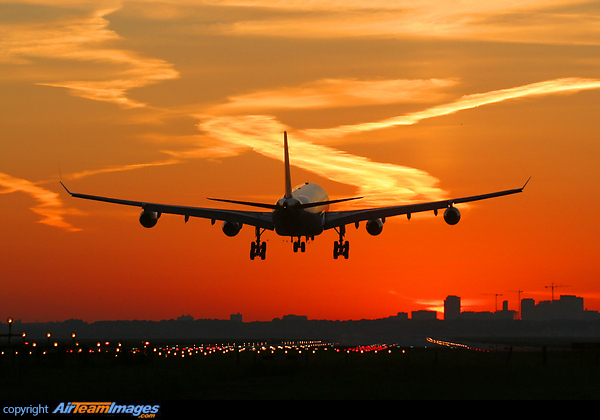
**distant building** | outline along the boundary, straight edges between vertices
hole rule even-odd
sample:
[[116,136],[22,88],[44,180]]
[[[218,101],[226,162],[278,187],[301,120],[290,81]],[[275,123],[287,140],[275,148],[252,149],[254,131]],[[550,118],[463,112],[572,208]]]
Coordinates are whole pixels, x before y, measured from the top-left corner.
[[543,321],[552,320],[580,320],[593,318],[595,311],[584,311],[584,305],[583,298],[571,295],[561,295],[558,300],[548,301],[540,301],[536,305],[534,299],[523,299],[521,302],[521,318],[524,320]]
[[290,314],[288,315],[284,315],[282,318],[283,321],[307,321],[308,319],[309,318],[305,315],[298,315]]
[[461,310],[461,298],[457,296],[447,296],[444,302],[444,320],[454,320],[459,318]]
[[392,316],[390,317],[391,319],[404,320],[408,320],[408,313],[404,312],[398,312],[396,316]]
[[230,321],[237,322],[242,322],[242,314],[238,313],[234,314],[230,314]]
[[487,311],[479,312],[469,311],[465,311],[460,314],[460,319],[467,320],[491,320],[495,319],[495,315],[493,312]]
[[437,319],[437,311],[419,310],[417,311],[413,311],[411,312],[411,316],[412,320],[433,320]]
[[508,319],[514,319],[516,315],[516,312],[508,309],[508,302],[504,301],[502,310],[494,312],[484,311],[486,312],[473,312],[471,311],[461,312],[461,297],[450,295],[444,300],[444,320],[455,320],[459,319],[474,320],[485,320]]
[[522,299],[521,302],[521,319],[524,320],[534,320],[536,317],[536,307],[534,299],[528,298],[526,299]]
[[495,315],[495,319],[501,319],[512,320],[516,318],[516,311],[508,309],[508,301],[503,301],[503,306],[501,311],[496,311],[494,315]]

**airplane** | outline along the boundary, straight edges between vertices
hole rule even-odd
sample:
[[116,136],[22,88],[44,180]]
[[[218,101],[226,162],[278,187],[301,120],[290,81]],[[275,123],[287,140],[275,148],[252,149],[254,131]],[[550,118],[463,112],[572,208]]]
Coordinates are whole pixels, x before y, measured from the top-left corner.
[[436,216],[439,210],[445,209],[443,217],[447,224],[454,225],[459,222],[461,215],[455,204],[465,203],[518,193],[523,191],[529,180],[520,188],[466,197],[431,202],[355,210],[329,211],[329,205],[342,202],[361,199],[357,197],[330,200],[325,190],[317,184],[307,182],[292,189],[287,133],[284,131],[284,149],[285,193],[275,204],[271,204],[215,198],[208,198],[209,200],[266,209],[269,211],[247,211],[181,206],[119,199],[71,192],[61,180],[61,184],[72,197],[143,208],[138,220],[144,228],[153,228],[162,214],[183,215],[186,223],[192,217],[210,219],[213,225],[218,220],[223,222],[222,227],[224,234],[230,237],[236,236],[244,224],[255,227],[255,240],[251,243],[250,258],[253,260],[259,256],[263,261],[266,257],[266,243],[260,239],[265,230],[274,231],[279,235],[292,237],[293,252],[305,252],[305,241],[314,240],[314,237],[329,229],[334,229],[340,237],[334,242],[333,259],[340,257],[349,258],[349,241],[345,240],[346,226],[354,224],[358,228],[360,222],[366,221],[366,229],[369,234],[375,236],[382,232],[386,218],[405,214],[409,220],[413,213],[428,211],[433,211]]

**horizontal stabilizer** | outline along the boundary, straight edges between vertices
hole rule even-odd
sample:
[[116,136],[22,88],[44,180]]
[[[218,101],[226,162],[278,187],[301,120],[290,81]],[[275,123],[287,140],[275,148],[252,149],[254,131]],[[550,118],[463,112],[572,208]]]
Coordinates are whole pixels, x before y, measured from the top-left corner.
[[[212,198],[208,198],[209,200],[229,203],[257,207],[270,209],[274,210],[282,207],[275,204],[271,204],[252,202],[233,200]],[[332,200],[310,203],[299,203],[293,207],[295,208],[302,209],[332,204],[342,202],[360,199],[364,197],[355,197],[351,198],[346,198],[342,199]]]
[[319,202],[302,204],[298,207],[303,208],[317,207],[319,206],[332,204],[342,202],[350,201],[355,200],[361,199],[364,197],[352,197],[354,198],[349,198],[333,200]]
[[277,208],[277,206],[273,204],[260,203],[254,202],[250,202],[233,200],[223,199],[211,198],[207,198],[208,200],[236,204],[251,206],[255,207],[271,209],[273,210]]

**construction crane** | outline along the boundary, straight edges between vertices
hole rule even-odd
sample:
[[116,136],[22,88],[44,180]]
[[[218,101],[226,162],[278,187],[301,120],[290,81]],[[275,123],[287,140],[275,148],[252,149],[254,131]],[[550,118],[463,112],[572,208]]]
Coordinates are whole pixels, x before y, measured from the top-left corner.
[[519,315],[519,319],[521,319],[521,293],[525,292],[522,290],[514,290],[509,292],[518,293],[518,299]]
[[552,302],[554,302],[554,289],[560,287],[570,287],[567,285],[555,285],[554,283],[550,283],[552,284],[544,287],[546,288],[550,288],[551,290]]
[[496,293],[494,294],[485,294],[483,295],[495,296],[495,312],[497,312],[497,298],[498,296],[502,296],[502,294]]

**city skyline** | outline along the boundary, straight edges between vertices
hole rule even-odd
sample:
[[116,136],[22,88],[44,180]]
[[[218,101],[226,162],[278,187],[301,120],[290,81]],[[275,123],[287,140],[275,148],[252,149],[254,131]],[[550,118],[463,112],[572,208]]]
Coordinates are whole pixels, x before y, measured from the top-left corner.
[[[0,320],[12,315],[27,321],[130,319],[160,320],[181,312],[200,318],[224,318],[239,311],[248,320],[269,320],[288,311],[317,319],[378,319],[403,309],[409,312],[441,307],[444,295],[464,296],[463,306],[475,312],[493,308],[494,295],[521,290],[536,300],[551,293],[547,285],[569,284],[555,293],[576,292],[591,310],[600,310],[600,261],[597,257],[600,220],[593,215],[600,202],[596,191],[600,178],[597,107],[600,97],[599,2],[563,0],[496,1],[492,3],[428,1],[351,2],[208,0],[25,0],[19,2],[0,0],[1,102],[0,187],[3,293],[9,297],[0,310]],[[333,260],[331,250],[337,234],[328,230],[306,244],[306,252],[293,254],[291,239],[263,233],[270,253],[265,262],[247,258],[255,230],[245,225],[234,239],[208,220],[164,215],[152,230],[139,224],[140,209],[74,199],[59,185],[62,180],[72,191],[149,202],[213,208],[212,197],[274,204],[284,193],[282,133],[289,135],[293,185],[312,182],[322,186],[332,200],[360,196],[364,199],[331,205],[331,211],[432,201],[518,188],[531,176],[524,193],[460,206],[461,222],[449,227],[440,213],[387,218],[381,235],[371,237],[364,224],[347,226],[346,238],[353,245],[349,259]]]
[[[522,319],[522,304],[526,301],[528,314],[524,319],[531,320],[544,320],[563,319],[559,317],[566,314],[566,319],[576,319],[580,320],[600,318],[600,312],[587,309],[584,305],[584,298],[576,295],[559,295],[557,299],[535,301],[531,298],[524,298],[518,303],[519,309],[510,309],[507,299],[501,302],[501,309],[474,311],[464,311],[461,296],[449,295],[442,300],[441,310],[435,309],[420,309],[409,312],[400,311],[378,319],[390,318],[407,319],[421,319],[454,320],[469,314],[469,319],[482,319],[491,320],[495,318],[486,315],[503,315],[495,319],[512,319],[517,320]],[[242,312],[230,313],[227,318],[196,318],[190,314],[182,314],[178,316],[154,321],[173,321],[228,320],[234,322],[256,322],[254,321],[245,321]],[[343,321],[374,320],[376,319],[341,319],[337,318],[327,319],[311,318],[302,314],[287,313],[269,320],[263,320],[263,322],[286,320],[310,320]],[[9,316],[7,324],[18,324],[23,323],[22,319]],[[50,322],[68,322],[72,321],[87,322],[79,319],[69,318],[68,319],[49,321]],[[108,322],[115,321],[120,322],[129,320],[113,320],[105,319],[98,322]],[[37,321],[27,323],[49,322],[48,321]],[[130,321],[151,321],[138,319]],[[554,303],[555,311],[551,310]],[[581,317],[584,313],[587,317]],[[451,317],[447,318],[450,312]],[[442,318],[438,318],[441,313]]]

